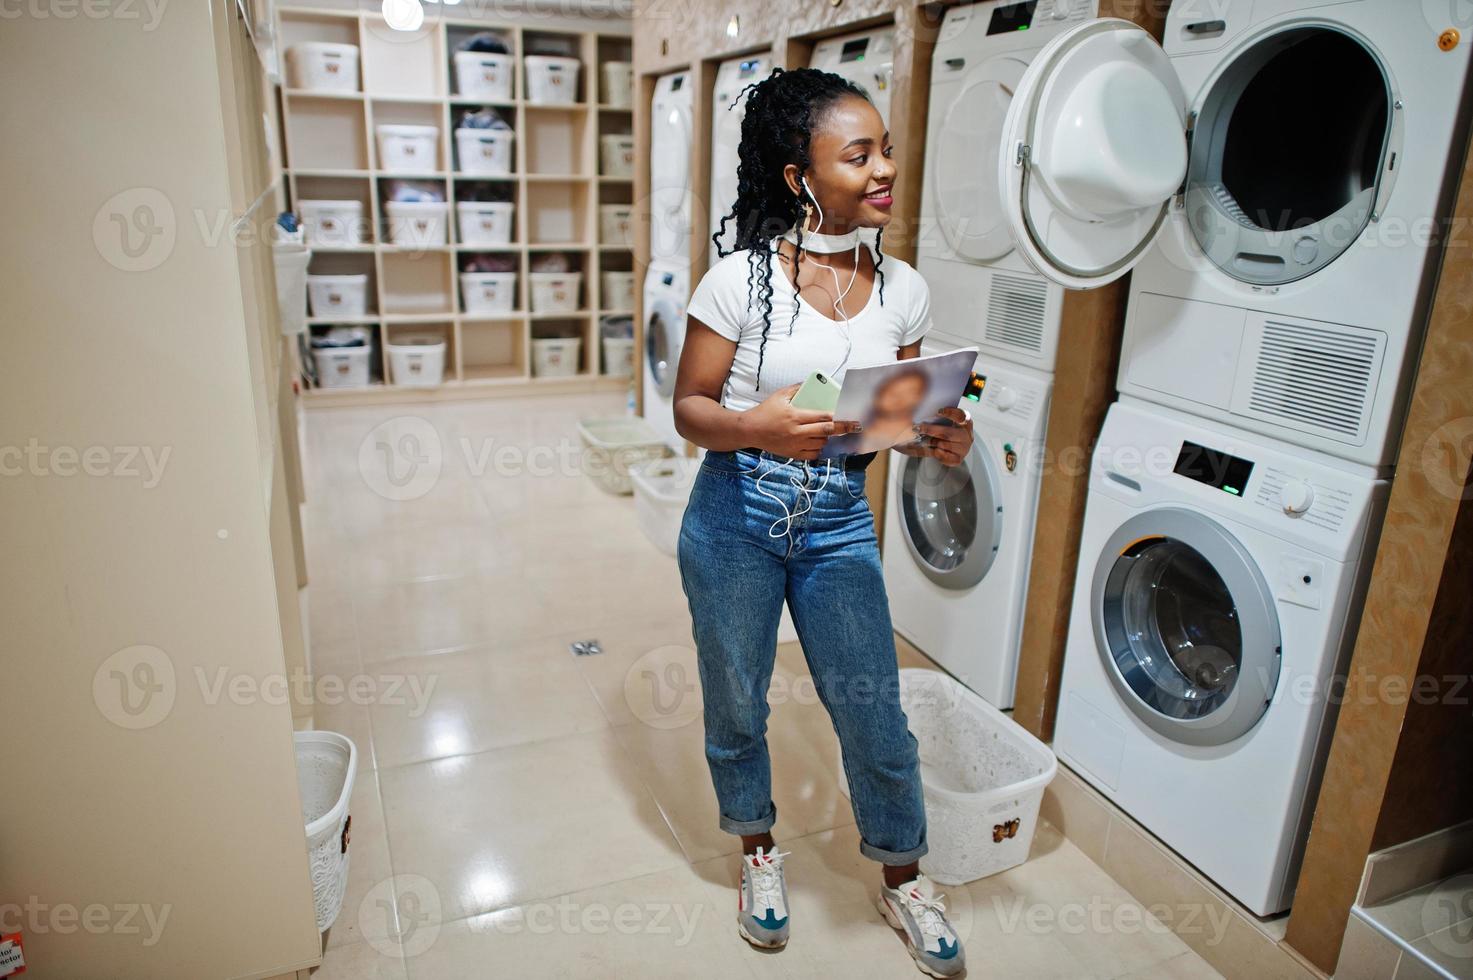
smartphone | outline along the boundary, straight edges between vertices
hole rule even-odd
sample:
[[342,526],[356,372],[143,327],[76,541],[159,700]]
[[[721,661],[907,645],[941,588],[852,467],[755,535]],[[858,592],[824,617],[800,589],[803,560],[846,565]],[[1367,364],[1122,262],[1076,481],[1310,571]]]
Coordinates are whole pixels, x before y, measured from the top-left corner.
[[802,384],[791,400],[793,407],[808,410],[832,413],[836,408],[841,388],[839,384],[822,373],[815,370]]

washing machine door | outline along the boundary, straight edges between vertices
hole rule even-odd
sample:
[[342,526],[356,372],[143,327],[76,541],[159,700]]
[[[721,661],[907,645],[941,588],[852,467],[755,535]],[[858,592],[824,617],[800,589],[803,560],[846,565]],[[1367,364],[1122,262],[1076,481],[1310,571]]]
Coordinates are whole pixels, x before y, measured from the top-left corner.
[[1201,746],[1222,745],[1247,734],[1264,714],[1278,682],[1281,659],[1280,631],[1273,596],[1251,555],[1231,533],[1204,514],[1179,508],[1156,508],[1131,517],[1110,536],[1098,560],[1091,595],[1095,636],[1106,672],[1124,704],[1146,725],[1172,741]]
[[997,173],[989,166],[999,159],[1007,111],[1029,62],[1014,55],[1001,55],[986,60],[969,70],[944,113],[941,131],[945,136],[937,141],[928,178],[936,189],[937,222],[945,240],[957,257],[977,262],[994,262],[1013,249],[1011,226],[1004,216]]
[[1165,52],[1146,32],[1128,21],[1110,18],[1086,22],[1057,36],[1038,53],[1020,80],[1007,112],[997,165],[999,192],[1015,244],[1041,275],[1069,288],[1088,288],[1112,282],[1133,267],[1153,241],[1186,174],[1187,101],[1182,86]]
[[673,394],[680,355],[683,344],[684,324],[684,312],[675,300],[667,296],[658,296],[650,305],[645,326],[646,370],[660,396],[668,400]]
[[996,465],[982,450],[981,440],[975,442],[965,461],[954,467],[945,466],[935,459],[897,456],[901,461],[896,478],[895,497],[904,541],[917,566],[931,581],[949,590],[970,590],[985,577],[994,562],[1002,534],[1004,516]]

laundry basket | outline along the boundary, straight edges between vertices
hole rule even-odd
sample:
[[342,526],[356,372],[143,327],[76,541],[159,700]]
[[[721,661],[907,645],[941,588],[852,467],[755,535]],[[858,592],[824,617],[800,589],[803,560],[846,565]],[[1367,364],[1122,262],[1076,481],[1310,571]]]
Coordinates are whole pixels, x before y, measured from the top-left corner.
[[676,555],[680,529],[693,484],[701,466],[701,459],[688,457],[668,457],[632,467],[630,475],[634,493],[636,522],[648,539],[662,552],[672,556]]
[[325,932],[337,918],[342,905],[348,872],[350,828],[349,802],[353,791],[357,765],[356,747],[348,737],[329,731],[305,731],[294,734],[295,751],[301,807],[306,829],[317,922],[320,932]]
[[584,469],[600,488],[612,494],[627,495],[633,492],[631,469],[639,465],[663,457],[668,450],[659,433],[643,418],[631,416],[616,417],[582,419],[578,424],[578,431],[584,447],[583,460]]
[[[1015,867],[1027,859],[1044,791],[1056,773],[1058,763],[1052,751],[1009,717],[947,675],[925,668],[900,669],[900,698],[919,749],[927,825],[928,853],[920,859],[921,870],[941,884],[960,885]],[[841,789],[848,795],[847,780],[840,778]]]

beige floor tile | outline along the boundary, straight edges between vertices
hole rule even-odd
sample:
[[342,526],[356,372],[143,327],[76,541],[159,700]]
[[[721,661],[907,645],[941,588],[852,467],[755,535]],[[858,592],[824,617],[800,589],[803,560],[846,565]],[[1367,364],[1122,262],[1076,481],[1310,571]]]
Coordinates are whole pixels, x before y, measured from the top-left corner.
[[530,641],[508,647],[479,647],[462,653],[397,659],[374,664],[374,673],[405,681],[395,692],[370,708],[377,764],[383,768],[607,728],[607,720],[566,647],[556,648],[549,642]]
[[1383,980],[1394,975],[1402,952],[1397,945],[1359,917],[1353,913],[1348,920],[1337,965],[1334,974],[1335,980]]
[[421,875],[431,883],[446,919],[463,917],[669,868],[684,862],[680,849],[632,762],[625,755],[612,732],[603,731],[383,770],[381,782],[395,874]]
[[1221,980],[1222,975],[1194,952],[1188,951],[1167,960],[1121,975],[1117,980]]
[[557,628],[552,614],[528,585],[524,575],[516,572],[409,583],[358,591],[354,597],[360,652],[364,664],[411,655],[459,651],[474,646],[507,646]]
[[662,727],[679,727],[689,723],[703,710],[689,615],[684,609],[674,609],[659,615],[624,622],[574,626],[556,635],[555,640],[563,649],[574,640],[597,639],[603,652],[595,656],[577,658],[576,663],[612,725],[639,723]]
[[312,980],[406,980],[407,974],[404,959],[392,951],[383,952],[366,942],[356,942],[328,949],[321,967],[311,973]]
[[340,673],[357,669],[360,664],[356,619],[351,591],[331,588],[310,581],[306,591],[307,638],[309,650],[309,663],[313,673]]
[[608,559],[577,560],[574,554],[565,554],[561,561],[533,564],[527,570],[527,579],[546,614],[564,627],[589,629],[624,622],[646,620],[653,616],[679,616],[688,609],[676,563],[650,548],[648,560]]

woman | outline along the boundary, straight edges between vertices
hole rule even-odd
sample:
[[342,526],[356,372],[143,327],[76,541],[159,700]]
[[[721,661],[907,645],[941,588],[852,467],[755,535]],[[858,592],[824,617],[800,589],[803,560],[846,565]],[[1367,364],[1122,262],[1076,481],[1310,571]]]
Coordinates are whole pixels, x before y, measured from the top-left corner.
[[[864,497],[865,467],[874,454],[815,461],[827,437],[860,430],[860,425],[789,404],[801,381],[817,369],[842,382],[846,368],[915,357],[930,322],[927,286],[911,267],[880,252],[881,231],[889,222],[896,168],[882,119],[860,88],[836,75],[809,69],[778,71],[746,90],[736,202],[713,238],[719,244],[733,222],[736,246],[706,274],[693,295],[674,396],[676,424],[682,436],[707,450],[681,529],[678,560],[692,616],[704,702],[706,751],[725,831],[742,836],[743,854],[738,930],[754,946],[781,947],[790,933],[782,859],[771,834],[775,819],[765,735],[768,691],[783,603],[789,607],[819,694],[839,737],[863,854],[884,864],[878,909],[900,931],[923,972],[952,977],[963,969],[963,955],[938,895],[916,864],[927,848],[916,744],[899,701],[896,655],[872,517]],[[969,416],[952,408],[948,425],[918,425],[918,439],[901,450],[955,465],[967,454],[972,438]],[[860,238],[874,228],[873,246]]]

